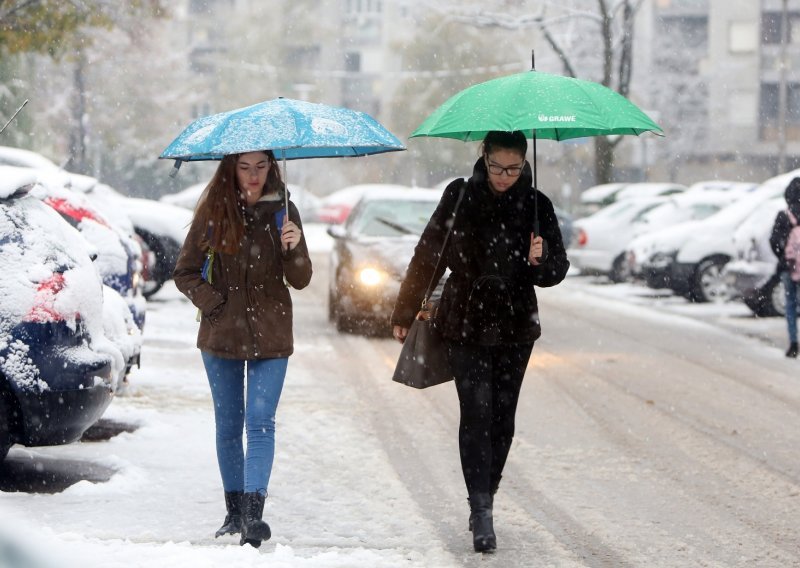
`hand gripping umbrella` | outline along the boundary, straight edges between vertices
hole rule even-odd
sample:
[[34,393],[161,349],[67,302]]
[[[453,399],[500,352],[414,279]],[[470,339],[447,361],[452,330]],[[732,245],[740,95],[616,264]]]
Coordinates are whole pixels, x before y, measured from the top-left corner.
[[[412,138],[421,136],[451,138],[466,141],[482,140],[489,131],[521,131],[532,140],[534,191],[538,191],[536,163],[536,139],[540,138],[556,140],[605,135],[638,135],[648,131],[663,136],[663,130],[635,105],[616,92],[598,83],[532,70],[487,81],[467,88],[454,95],[439,107],[411,134]],[[534,231],[538,234],[538,215]]]
[[[175,160],[175,166],[171,175],[175,175],[184,161],[221,160],[225,155],[267,150],[271,150],[277,159],[283,160],[284,181],[286,181],[286,160],[316,158],[359,156],[405,150],[405,145],[374,119],[365,113],[345,108],[289,99],[281,97],[250,106],[200,118],[192,122],[162,153],[158,158]],[[286,192],[286,211],[288,215],[288,192]]]

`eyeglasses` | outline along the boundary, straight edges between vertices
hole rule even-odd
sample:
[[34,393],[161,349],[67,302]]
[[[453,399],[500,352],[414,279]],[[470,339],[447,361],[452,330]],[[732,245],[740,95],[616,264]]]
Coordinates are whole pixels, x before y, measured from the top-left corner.
[[491,174],[500,176],[504,173],[511,177],[516,177],[520,176],[525,163],[524,161],[522,165],[516,166],[503,167],[497,164],[494,164],[488,161],[488,158],[486,162],[488,170]]

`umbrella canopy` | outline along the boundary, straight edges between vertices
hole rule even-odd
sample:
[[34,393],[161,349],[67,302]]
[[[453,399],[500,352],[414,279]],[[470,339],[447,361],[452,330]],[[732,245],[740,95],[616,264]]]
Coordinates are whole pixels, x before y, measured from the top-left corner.
[[635,105],[616,92],[598,83],[532,70],[495,79],[469,87],[453,96],[438,108],[412,133],[411,137],[427,136],[451,138],[467,141],[482,140],[489,131],[523,131],[528,138],[561,140],[602,135],[637,135],[649,131],[663,136],[663,130]]
[[[268,150],[272,150],[276,158],[284,160],[284,182],[286,182],[285,160],[309,158],[350,157],[406,150],[405,146],[377,121],[365,113],[345,108],[279,97],[275,99],[238,109],[200,118],[192,122],[162,153],[159,158],[177,160],[171,176],[175,175],[183,161],[220,160],[226,155]],[[285,196],[288,214],[288,191]]]
[[184,161],[221,160],[225,155],[272,149],[277,159],[288,159],[359,156],[407,149],[399,140],[368,114],[350,109],[284,98],[278,98],[250,106],[197,119],[188,126],[161,154],[160,158]]
[[[411,138],[420,136],[451,138],[466,141],[483,140],[489,131],[521,131],[532,140],[534,189],[538,189],[536,157],[536,138],[559,140],[604,135],[638,135],[648,131],[663,136],[663,130],[640,109],[618,93],[598,83],[532,70],[487,81],[467,88],[454,95],[439,107],[411,134]],[[538,235],[538,200],[536,198],[534,227]]]

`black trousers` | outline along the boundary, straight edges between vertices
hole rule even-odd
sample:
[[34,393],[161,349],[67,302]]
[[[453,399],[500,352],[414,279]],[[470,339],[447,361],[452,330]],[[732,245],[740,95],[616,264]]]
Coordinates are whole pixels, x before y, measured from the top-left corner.
[[453,372],[460,405],[459,447],[463,474],[469,494],[496,491],[511,445],[515,429],[515,414],[523,378],[534,344],[523,344],[488,346],[450,342],[448,346],[448,357]]

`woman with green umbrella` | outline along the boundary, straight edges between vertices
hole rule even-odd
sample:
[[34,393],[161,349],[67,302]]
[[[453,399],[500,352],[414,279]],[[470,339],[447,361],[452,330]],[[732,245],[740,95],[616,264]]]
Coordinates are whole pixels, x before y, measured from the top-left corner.
[[[555,286],[565,278],[569,265],[553,205],[545,195],[533,189],[533,174],[526,159],[527,141],[523,132],[490,131],[483,140],[482,152],[468,181],[456,180],[449,184],[420,239],[402,285],[392,317],[393,337],[403,342],[432,279],[438,282],[447,267],[450,271],[435,317],[446,343],[460,405],[459,448],[470,508],[469,525],[475,551],[488,552],[497,548],[493,524],[493,498],[498,489],[514,433],[516,408],[524,375],[535,342],[541,333],[535,287]],[[436,265],[451,223],[453,227],[438,270]]]

